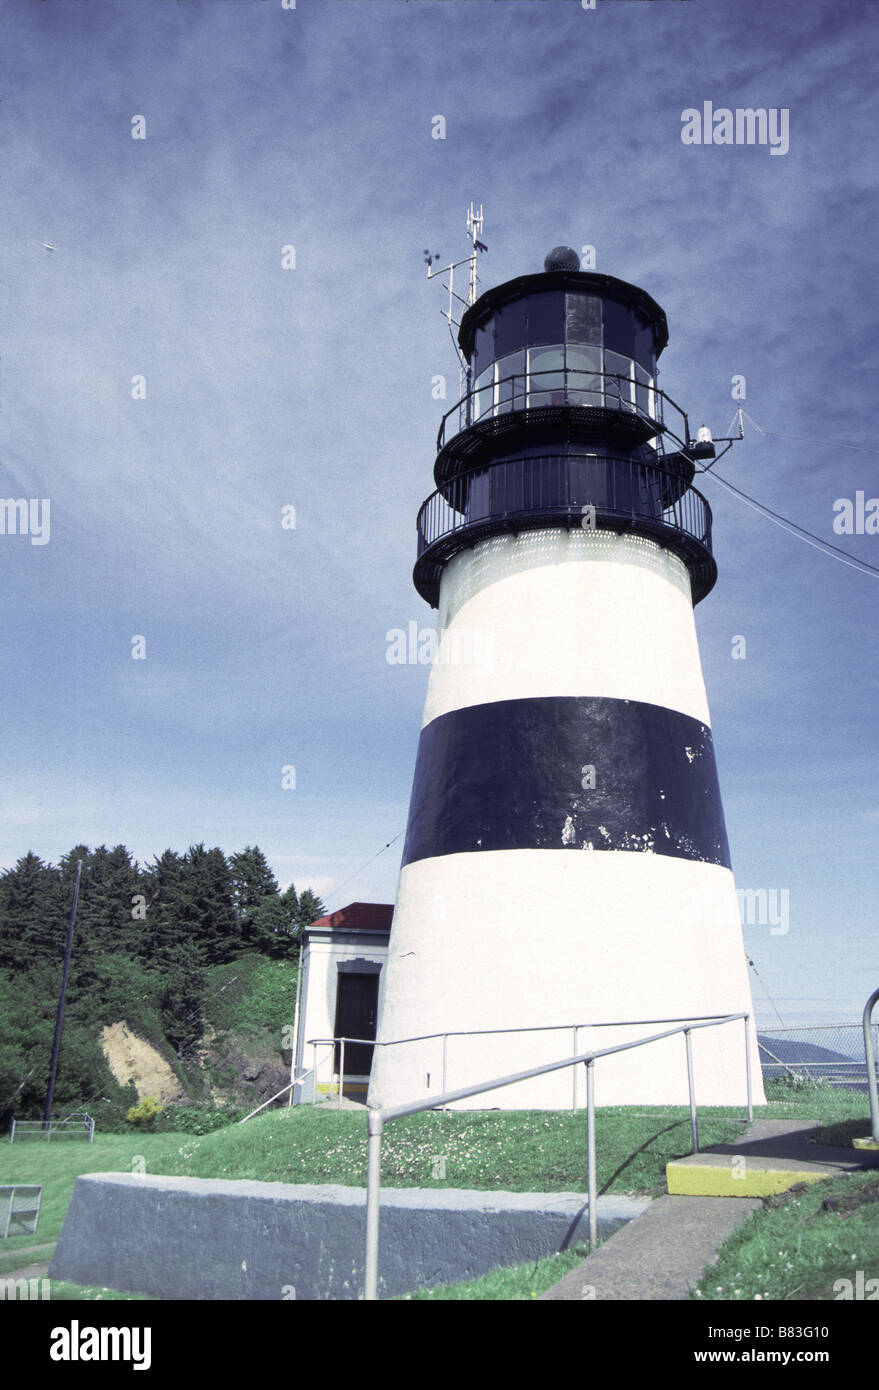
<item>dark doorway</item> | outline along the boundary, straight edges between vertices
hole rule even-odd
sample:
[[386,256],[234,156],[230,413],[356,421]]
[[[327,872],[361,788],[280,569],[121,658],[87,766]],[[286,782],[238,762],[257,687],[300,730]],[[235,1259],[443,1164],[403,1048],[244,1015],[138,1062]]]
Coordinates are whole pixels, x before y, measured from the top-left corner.
[[[334,1037],[374,1039],[376,1035],[379,973],[364,974],[341,972],[337,976],[338,985]],[[345,1074],[369,1076],[374,1048],[367,1044],[347,1043],[345,1047]],[[339,1071],[341,1059],[341,1046],[336,1043],[334,1070]]]

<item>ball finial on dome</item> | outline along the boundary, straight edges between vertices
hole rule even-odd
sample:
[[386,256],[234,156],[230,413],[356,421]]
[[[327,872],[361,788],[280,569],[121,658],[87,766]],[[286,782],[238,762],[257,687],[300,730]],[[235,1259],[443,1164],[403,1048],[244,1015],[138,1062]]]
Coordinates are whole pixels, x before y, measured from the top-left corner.
[[580,259],[577,253],[572,248],[564,246],[557,246],[545,257],[544,268],[545,272],[558,271],[578,271],[580,266]]

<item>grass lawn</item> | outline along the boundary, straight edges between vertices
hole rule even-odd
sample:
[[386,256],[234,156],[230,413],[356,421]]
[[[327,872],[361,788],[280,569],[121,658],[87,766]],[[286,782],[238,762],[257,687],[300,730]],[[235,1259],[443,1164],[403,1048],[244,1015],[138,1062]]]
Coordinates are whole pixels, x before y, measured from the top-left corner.
[[822,1126],[809,1137],[816,1143],[847,1148],[852,1147],[854,1138],[865,1138],[871,1136],[871,1126],[869,1118],[861,1118],[844,1120]]
[[[0,1147],[0,1182],[43,1183],[43,1196],[37,1233],[4,1240],[0,1254],[0,1277],[25,1264],[49,1262],[51,1250],[19,1255],[20,1250],[57,1241],[76,1177],[85,1172],[144,1170],[148,1173],[364,1186],[366,1163],[365,1113],[298,1106],[272,1112],[202,1137],[179,1134],[96,1135],[93,1143],[24,1141]],[[384,1143],[383,1180],[387,1186],[456,1187],[519,1191],[586,1191],[585,1116],[566,1112],[494,1112],[422,1114],[389,1125]],[[630,1113],[624,1109],[596,1112],[598,1182],[601,1191],[648,1194],[663,1191],[665,1162],[689,1151],[689,1122],[683,1110]],[[741,1122],[710,1118],[702,1127],[704,1143],[727,1138],[741,1131]],[[109,1298],[107,1290],[61,1293],[59,1284],[52,1297]]]
[[[43,1183],[43,1198],[37,1234],[14,1237],[0,1244],[0,1277],[26,1262],[46,1262],[52,1253],[18,1255],[18,1250],[57,1241],[76,1176],[84,1172],[115,1171],[270,1181],[366,1185],[366,1111],[337,1111],[326,1105],[276,1110],[201,1137],[181,1134],[97,1134],[92,1145],[76,1141],[0,1143],[0,1182]],[[526,1111],[458,1111],[421,1114],[393,1122],[384,1132],[382,1175],[385,1186],[549,1192],[586,1191],[585,1113]],[[634,1109],[623,1107],[596,1111],[598,1192],[654,1196],[665,1191],[665,1163],[690,1152],[689,1115],[685,1109]],[[412,1299],[518,1300],[536,1297],[578,1263],[583,1254],[568,1252],[513,1269],[497,1271],[465,1285],[411,1294]],[[754,1112],[760,1117],[825,1121],[827,1142],[843,1142],[842,1133],[868,1131],[863,1100],[814,1090],[784,1095]],[[750,1293],[729,1293],[746,1286],[735,1262],[710,1280],[724,1292],[703,1291],[703,1297],[804,1297],[771,1292],[761,1280],[769,1263],[781,1289],[792,1265],[800,1282],[798,1245],[792,1259],[768,1261],[756,1255]],[[744,1130],[745,1117],[707,1108],[699,1111],[701,1147],[734,1139]],[[134,1297],[101,1289],[82,1289],[53,1280],[52,1297],[88,1300]],[[879,1275],[879,1250],[870,1245],[846,1252],[850,1266]],[[867,1219],[864,1214],[837,1218],[851,1231]],[[783,1202],[771,1220],[792,1221]],[[805,1205],[822,1199],[810,1191],[801,1199]],[[769,1244],[784,1249],[773,1234]],[[821,1183],[822,1197],[831,1186]],[[754,1218],[742,1229],[753,1230]]]
[[[386,1127],[383,1147],[382,1178],[386,1186],[549,1192],[586,1192],[587,1179],[585,1114],[569,1112],[472,1112],[423,1113],[396,1121]],[[366,1176],[366,1113],[303,1106],[268,1113],[247,1122],[199,1138],[187,1137],[161,1155],[161,1168],[148,1163],[149,1172],[304,1183],[337,1183],[364,1187]],[[598,1184],[601,1192],[649,1194],[664,1191],[666,1162],[690,1152],[689,1114],[683,1109],[632,1112],[621,1108],[596,1111],[596,1141]],[[726,1140],[740,1133],[744,1122],[708,1117],[699,1125],[703,1144]]]
[[[789,1082],[770,1081],[765,1086],[768,1105],[755,1107],[755,1118],[811,1120],[831,1124],[867,1116],[869,1109],[869,1102],[865,1094],[846,1091],[821,1084],[794,1085]],[[865,1118],[864,1122],[869,1130],[869,1122]],[[706,1114],[713,1113],[707,1109]]]
[[568,1251],[515,1266],[500,1268],[474,1280],[454,1285],[442,1285],[401,1296],[394,1301],[529,1301],[537,1298],[583,1261],[589,1253],[587,1246],[578,1246]]
[[150,1296],[138,1293],[117,1291],[104,1288],[77,1285],[64,1281],[52,1279],[50,1283],[50,1301],[157,1301]]
[[[14,1236],[0,1242],[0,1276],[31,1258],[16,1255],[19,1249],[57,1241],[77,1175],[98,1171],[132,1171],[142,1158],[149,1171],[160,1171],[152,1166],[156,1155],[167,1150],[169,1139],[183,1140],[184,1136],[136,1134],[128,1135],[96,1135],[93,1144],[70,1138],[52,1142],[29,1140],[0,1144],[0,1184],[42,1184],[43,1188],[37,1233]],[[33,1259],[45,1262],[49,1255],[35,1255]]]
[[[138,1293],[117,1291],[99,1287],[82,1286],[43,1276],[28,1280],[27,1298],[39,1301],[154,1301],[151,1296]],[[48,1299],[44,1300],[44,1289],[48,1286]]]
[[866,1280],[879,1278],[879,1175],[870,1172],[796,1186],[786,1193],[765,1200],[763,1210],[755,1212],[722,1247],[717,1261],[703,1276],[698,1293],[691,1296],[699,1301],[744,1301],[751,1300],[834,1301],[843,1289],[834,1290],[835,1281],[846,1279],[854,1286],[859,1269]]

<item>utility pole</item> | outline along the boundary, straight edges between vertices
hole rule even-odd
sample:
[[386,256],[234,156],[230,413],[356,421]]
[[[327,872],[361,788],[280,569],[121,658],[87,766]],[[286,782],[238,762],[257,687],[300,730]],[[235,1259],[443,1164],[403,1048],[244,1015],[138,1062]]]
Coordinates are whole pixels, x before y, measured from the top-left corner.
[[76,871],[72,903],[69,917],[60,992],[59,996],[48,1086],[42,1124],[46,1127],[50,1124],[62,1031],[66,992],[72,949],[82,866],[82,859],[77,859]]

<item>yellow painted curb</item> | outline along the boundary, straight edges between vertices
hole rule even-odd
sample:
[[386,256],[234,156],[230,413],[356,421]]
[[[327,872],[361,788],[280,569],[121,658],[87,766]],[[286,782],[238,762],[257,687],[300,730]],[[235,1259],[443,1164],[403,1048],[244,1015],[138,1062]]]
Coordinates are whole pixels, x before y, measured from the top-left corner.
[[879,1151],[879,1142],[870,1136],[855,1138],[852,1140],[853,1146],[859,1149]]
[[785,1191],[799,1182],[814,1182],[830,1175],[797,1170],[747,1168],[743,1170],[703,1164],[672,1163],[666,1166],[667,1188],[669,1195],[752,1197],[764,1197]]

